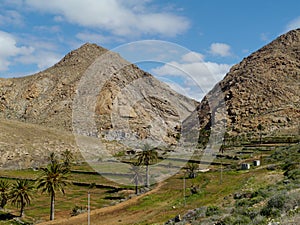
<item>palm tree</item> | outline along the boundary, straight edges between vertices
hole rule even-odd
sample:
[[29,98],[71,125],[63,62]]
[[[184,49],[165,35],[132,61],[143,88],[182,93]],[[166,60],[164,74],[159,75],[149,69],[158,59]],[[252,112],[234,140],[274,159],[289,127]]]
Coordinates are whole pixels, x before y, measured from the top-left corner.
[[188,174],[189,172],[189,178],[195,178],[197,174],[196,175],[196,171],[198,168],[198,164],[194,163],[188,163],[187,168],[186,167]]
[[262,124],[259,124],[257,127],[258,131],[259,129],[260,140],[260,144],[262,144],[262,132],[263,128]]
[[154,150],[149,144],[145,144],[143,147],[143,150],[137,154],[138,160],[138,165],[140,165],[142,164],[146,166],[146,187],[148,187],[150,186],[149,177],[149,165],[153,162],[157,160],[158,156],[157,151]]
[[17,180],[12,186],[11,193],[10,191],[10,196],[12,200],[12,204],[17,206],[19,208],[20,206],[20,216],[21,218],[24,214],[24,208],[31,203],[31,192],[33,191],[34,187],[34,186],[29,180],[25,179],[26,180]]
[[131,169],[130,170],[132,173],[132,181],[135,185],[135,194],[138,194],[138,186],[139,182],[142,182],[143,180],[143,178],[141,168],[139,165],[135,164],[133,164]]
[[0,180],[0,208],[2,208],[3,209],[7,203],[7,202],[9,198],[9,193],[11,185],[9,182],[2,180]]
[[226,144],[228,145],[229,143],[229,133],[227,132],[225,132],[223,140],[223,144],[225,148]]
[[63,165],[57,163],[54,159],[46,168],[42,168],[42,173],[40,177],[38,178],[37,183],[37,189],[41,189],[42,193],[48,193],[50,196],[51,203],[50,204],[50,220],[54,220],[54,209],[56,192],[57,190],[65,194],[65,190],[64,189],[69,183],[67,176],[67,175],[69,171],[65,169]]
[[66,169],[70,171],[72,162],[74,159],[73,153],[69,150],[68,149],[66,150],[62,153],[63,160],[63,164]]

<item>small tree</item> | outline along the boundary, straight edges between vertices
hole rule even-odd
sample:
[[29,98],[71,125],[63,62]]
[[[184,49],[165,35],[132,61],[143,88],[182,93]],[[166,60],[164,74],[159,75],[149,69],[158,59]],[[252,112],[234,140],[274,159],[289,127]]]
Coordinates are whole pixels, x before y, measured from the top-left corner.
[[257,127],[257,128],[259,131],[260,140],[259,138],[260,144],[262,144],[262,132],[263,128],[262,124],[259,124]]
[[73,153],[69,150],[68,149],[66,150],[62,153],[63,163],[63,164],[66,170],[67,169],[69,171],[71,170],[71,166],[72,162],[74,159]]
[[26,179],[24,180],[18,180],[12,185],[12,189],[10,195],[12,200],[12,204],[18,206],[16,207],[20,208],[20,216],[21,218],[24,214],[24,211],[25,207],[29,205],[31,201],[31,194],[34,188],[34,186],[31,182]]
[[143,182],[143,175],[141,169],[142,168],[138,165],[137,164],[133,164],[131,169],[130,170],[132,174],[132,181],[135,185],[135,194],[138,194],[138,186],[139,182]]
[[229,137],[230,137],[228,132],[226,132],[224,133],[223,142],[223,146],[226,147],[224,146],[229,145]]
[[142,164],[146,166],[146,187],[148,187],[150,186],[149,175],[149,165],[153,162],[157,161],[158,155],[157,151],[154,150],[149,144],[145,144],[143,147],[143,150],[137,154],[138,160],[138,165],[142,165]]
[[196,171],[198,168],[198,164],[196,163],[188,163],[186,168],[189,175],[189,178],[195,178],[197,174]]
[[9,194],[11,186],[12,185],[8,182],[3,180],[0,180],[0,208],[2,208],[3,209],[7,203],[9,198]]

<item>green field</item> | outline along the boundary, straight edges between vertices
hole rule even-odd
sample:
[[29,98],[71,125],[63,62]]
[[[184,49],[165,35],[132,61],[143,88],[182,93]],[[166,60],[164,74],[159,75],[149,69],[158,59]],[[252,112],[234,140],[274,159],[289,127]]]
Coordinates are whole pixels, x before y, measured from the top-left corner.
[[[299,210],[293,211],[295,207],[291,204],[300,204],[300,198],[296,198],[296,202],[289,202],[291,198],[295,199],[295,192],[299,197],[300,179],[299,167],[300,144],[283,146],[271,146],[268,152],[265,147],[261,148],[257,147],[253,153],[249,154],[236,153],[238,159],[233,159],[217,157],[215,161],[231,163],[227,166],[222,166],[218,164],[211,166],[209,172],[203,173],[199,172],[197,177],[193,179],[184,179],[184,170],[179,171],[176,175],[163,182],[158,190],[151,194],[141,198],[134,204],[129,206],[120,213],[119,217],[133,213],[138,215],[135,224],[161,224],[178,215],[182,216],[190,210],[195,208],[197,213],[191,219],[192,224],[211,224],[222,221],[226,224],[251,224],[254,220],[259,221],[255,224],[266,224],[267,219],[279,220],[281,214],[285,218],[293,218],[299,215]],[[133,193],[133,188],[126,187],[107,180],[99,175],[86,173],[93,170],[86,164],[72,166],[76,172],[70,173],[70,179],[77,182],[81,182],[85,185],[72,185],[66,189],[66,195],[58,194],[56,204],[56,219],[71,217],[71,210],[76,206],[86,209],[87,203],[87,193],[91,191],[91,208],[95,209],[118,203]],[[24,220],[33,223],[48,221],[50,201],[49,197],[36,191],[33,197],[31,206],[25,208],[25,216]],[[10,170],[0,171],[0,176],[12,182],[17,178],[37,179],[40,171],[27,170]],[[249,170],[240,170],[239,163],[248,162],[258,158],[262,159],[263,164],[258,167],[253,167]],[[271,208],[272,198],[281,198],[284,195],[286,199],[286,204],[276,211]],[[18,210],[8,203],[5,211],[17,216]],[[88,185],[93,183],[99,185],[105,185],[105,187],[89,189]],[[233,156],[237,151],[229,150],[223,154]],[[10,222],[2,220],[0,224],[10,224],[12,220]],[[131,222],[126,223],[126,219],[123,219],[125,225]],[[244,151],[250,151],[248,146]],[[195,186],[197,192],[192,192]],[[253,220],[249,222],[249,217]]]

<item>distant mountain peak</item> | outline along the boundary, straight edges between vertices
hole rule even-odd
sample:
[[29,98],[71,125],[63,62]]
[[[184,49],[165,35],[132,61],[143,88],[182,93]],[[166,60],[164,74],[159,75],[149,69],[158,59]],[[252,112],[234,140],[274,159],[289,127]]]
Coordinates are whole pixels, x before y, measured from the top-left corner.
[[[9,79],[5,82],[0,80],[0,118],[11,119],[23,122],[36,124],[67,131],[72,131],[72,120],[74,103],[73,101],[79,91],[80,86],[87,76],[86,71],[89,69],[98,76],[98,80],[88,80],[90,83],[85,84],[84,88],[95,90],[99,87],[101,87],[95,97],[96,104],[93,108],[99,133],[93,133],[92,135],[100,135],[100,132],[105,131],[114,138],[118,138],[123,133],[119,131],[110,131],[115,121],[111,121],[111,114],[115,113],[120,120],[125,121],[129,120],[132,131],[132,137],[137,139],[154,138],[158,139],[163,137],[166,143],[175,143],[181,119],[182,120],[195,109],[195,101],[177,93],[168,86],[156,79],[152,76],[134,65],[129,64],[118,54],[107,55],[109,61],[107,65],[110,69],[98,73],[102,65],[94,64],[95,60],[100,56],[109,51],[95,44],[87,43],[77,49],[70,52],[61,60],[53,66],[32,76],[23,77],[18,79]],[[90,131],[80,131],[80,134],[91,136]],[[130,105],[132,99],[138,99],[136,103]],[[160,123],[154,124],[154,121],[166,121]],[[118,65],[122,65],[126,62],[124,67],[119,68]],[[91,87],[91,83],[97,86]],[[83,103],[89,105],[90,103],[85,102]],[[96,70],[93,66],[97,66]]]
[[88,42],[86,43],[85,43],[78,48],[79,49],[73,50],[75,51],[79,51],[77,52],[84,51],[95,51],[99,50],[103,51],[107,51],[108,50],[94,43],[90,43]]
[[272,42],[271,41],[270,45],[274,44],[278,45],[282,44],[284,46],[289,46],[297,44],[299,44],[300,38],[300,28],[297,29],[293,30],[292,30],[280,36]]
[[218,109],[209,110],[207,99],[211,96],[225,100],[227,111],[226,119],[227,123],[227,131],[234,136],[251,135],[257,135],[257,125],[262,124],[264,128],[264,132],[268,135],[297,134],[299,128],[300,106],[300,29],[296,29],[288,32],[282,35],[273,41],[247,57],[239,63],[233,66],[223,80],[218,83],[223,93],[218,94],[218,88],[214,88],[204,99],[199,107],[199,113],[200,121],[204,121],[201,127],[207,127],[212,118],[210,111],[214,112]]
[[56,64],[54,65],[59,67],[62,66],[69,66],[81,64],[83,63],[90,64],[99,56],[108,51],[108,50],[95,44],[89,43],[85,43],[77,49],[70,52],[61,60]]

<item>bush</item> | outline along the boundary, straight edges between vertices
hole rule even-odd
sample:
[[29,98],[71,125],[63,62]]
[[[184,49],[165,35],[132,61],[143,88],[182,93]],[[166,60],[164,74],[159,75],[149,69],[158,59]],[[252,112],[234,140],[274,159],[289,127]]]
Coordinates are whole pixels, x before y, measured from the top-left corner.
[[234,216],[229,216],[224,219],[220,224],[229,225],[240,225],[242,224],[247,225],[251,224],[251,219],[249,217],[241,215],[232,215]]
[[268,191],[263,188],[261,188],[256,191],[252,193],[252,197],[259,197],[266,198],[268,195]]
[[244,198],[236,200],[235,206],[238,207],[243,207],[248,206],[246,207],[253,206],[255,204],[256,204],[264,200],[265,198],[262,196],[258,195],[258,193],[256,192],[248,195],[252,196],[249,198]]
[[250,206],[252,205],[250,199],[241,199],[237,201],[236,200],[235,207],[239,207]]
[[275,218],[280,216],[280,210],[275,208],[264,207],[261,211],[261,215],[269,217],[271,217]]
[[261,196],[256,196],[258,197],[253,197],[251,200],[251,206],[252,206],[263,201],[265,198]]
[[71,212],[71,216],[76,216],[87,211],[84,207],[80,206],[80,207],[76,205],[75,205],[72,210]]
[[297,209],[297,208],[300,204],[300,198],[299,191],[295,191],[297,192],[290,193],[284,204],[284,207],[283,208],[285,212],[288,212],[292,210]]
[[253,217],[252,223],[256,225],[262,225],[267,224],[267,218],[261,215],[257,215],[254,219]]
[[196,185],[192,185],[190,189],[192,196],[194,194],[198,194],[200,190],[199,185],[195,186]]
[[267,207],[272,208],[283,209],[284,204],[287,198],[287,195],[285,194],[278,194],[280,195],[276,195],[269,200],[267,204]]
[[261,215],[271,217],[276,217],[280,216],[280,215],[283,210],[285,203],[289,199],[287,194],[285,193],[279,193],[273,197],[267,202],[266,206],[262,208],[261,213]]
[[206,211],[206,216],[208,217],[213,215],[217,215],[220,214],[220,210],[218,206],[209,206]]
[[284,176],[285,175],[286,175],[288,179],[295,180],[299,180],[300,178],[300,169],[295,169],[285,172]]
[[255,208],[247,208],[246,210],[245,208],[244,215],[248,217],[252,220],[258,216],[260,215],[260,213],[259,209]]

